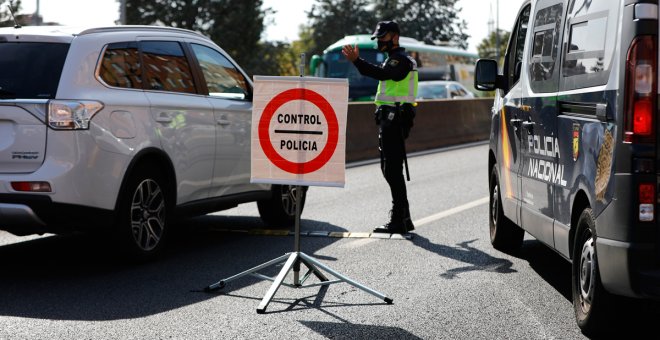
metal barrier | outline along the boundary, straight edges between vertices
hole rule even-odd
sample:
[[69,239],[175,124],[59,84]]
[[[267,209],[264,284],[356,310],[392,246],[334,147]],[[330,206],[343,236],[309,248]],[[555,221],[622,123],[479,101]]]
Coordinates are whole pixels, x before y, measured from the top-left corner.
[[[490,132],[491,110],[493,98],[479,98],[477,99],[466,99],[419,101],[417,108],[417,114],[409,137],[406,141],[406,148],[408,153],[488,139]],[[361,103],[349,103],[348,110],[346,158],[346,162],[352,162],[361,160],[378,158],[378,132],[374,117],[375,105],[371,103]]]

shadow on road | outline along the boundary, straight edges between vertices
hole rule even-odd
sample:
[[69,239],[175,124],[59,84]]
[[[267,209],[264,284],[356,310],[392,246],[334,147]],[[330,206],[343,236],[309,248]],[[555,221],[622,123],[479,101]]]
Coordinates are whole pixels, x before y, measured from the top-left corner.
[[[293,250],[293,237],[279,237],[257,236],[246,233],[227,233],[212,231],[213,228],[249,229],[265,227],[257,217],[244,217],[206,216],[179,222],[190,229],[176,234],[164,255],[156,261],[140,264],[127,263],[117,257],[112,245],[95,235],[81,235],[55,236],[1,246],[0,253],[3,264],[0,270],[0,315],[53,320],[112,320],[143,317],[179,308],[215,297],[215,295],[193,292],[221,279],[230,276]],[[310,255],[338,240],[332,238],[306,238],[300,250]],[[316,229],[319,225],[328,230],[342,232],[347,230],[330,224],[302,219],[301,230],[311,224]],[[254,278],[247,277],[231,282],[231,290],[242,288],[262,281]],[[263,274],[275,276],[279,272],[279,268],[273,268]]]
[[[295,300],[285,311],[289,311],[298,308],[313,308],[326,314],[340,322],[304,321],[299,322],[320,335],[330,339],[405,339],[416,340],[420,338],[401,328],[397,327],[369,325],[365,324],[355,324],[328,311],[330,309],[334,307],[347,307],[350,305],[342,304],[323,303],[323,308],[321,308],[323,298],[327,290],[327,286],[323,286],[317,295]],[[309,301],[312,297],[314,301]],[[359,304],[361,307],[365,304]]]
[[432,243],[429,239],[417,234],[412,237],[412,243],[419,247],[442,256],[470,264],[467,266],[450,269],[439,275],[446,279],[452,279],[457,278],[459,274],[471,271],[486,271],[506,274],[517,272],[512,268],[512,262],[508,260],[494,257],[470,245],[477,239],[462,242],[457,244],[457,246],[449,246],[441,244]]

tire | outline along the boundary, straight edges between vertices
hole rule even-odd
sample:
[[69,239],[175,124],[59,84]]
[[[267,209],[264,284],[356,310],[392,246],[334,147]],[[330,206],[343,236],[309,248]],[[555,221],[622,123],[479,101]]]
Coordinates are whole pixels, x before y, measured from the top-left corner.
[[508,253],[516,250],[520,248],[522,244],[524,236],[524,230],[519,227],[504,215],[502,205],[501,192],[499,182],[499,177],[497,169],[497,165],[494,165],[491,172],[490,185],[490,196],[489,215],[490,237],[491,243],[495,249]]
[[[272,197],[268,200],[258,201],[257,204],[259,213],[262,220],[269,226],[281,228],[288,228],[294,225],[295,221],[296,207],[296,188],[299,186],[283,185],[272,185]],[[300,211],[302,214],[306,198],[307,187],[300,187],[302,190],[301,194]]]
[[163,249],[169,233],[169,220],[173,205],[170,201],[171,196],[167,195],[165,181],[158,171],[143,167],[137,169],[129,180],[122,194],[118,208],[119,216],[115,231],[118,235],[121,252],[132,260],[143,261],[155,258]]
[[608,321],[614,310],[614,297],[603,288],[599,272],[596,245],[595,222],[591,209],[587,208],[581,213],[577,225],[577,229],[573,251],[572,272],[572,291],[574,311],[577,323],[583,333],[589,336],[595,335],[608,328]]

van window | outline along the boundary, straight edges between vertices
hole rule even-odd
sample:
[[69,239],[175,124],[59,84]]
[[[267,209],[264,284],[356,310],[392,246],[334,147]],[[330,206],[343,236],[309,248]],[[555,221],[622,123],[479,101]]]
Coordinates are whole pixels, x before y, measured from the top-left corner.
[[563,40],[566,47],[563,53],[562,76],[562,89],[567,90],[586,87],[602,85],[606,83],[608,79],[616,41],[615,37],[617,30],[618,2],[596,2],[581,0],[572,0],[569,8],[567,33]]
[[549,1],[539,1],[534,17],[533,36],[529,68],[530,86],[536,92],[556,92],[558,89],[558,69],[555,73],[555,67],[558,54],[562,24],[563,10],[563,1],[549,0]]
[[142,89],[141,68],[137,42],[122,42],[110,44],[106,47],[99,72],[100,78],[107,84],[111,86],[125,88]]
[[530,6],[528,5],[522,10],[517,22],[508,47],[504,68],[509,90],[518,80],[520,75],[517,71],[517,65],[522,63],[524,47],[530,13]]
[[145,89],[164,91],[192,93],[196,93],[196,91],[190,66],[181,46],[178,42],[168,41],[145,41],[140,43],[144,65],[144,79],[147,85]]
[[249,86],[247,81],[243,75],[227,58],[217,51],[208,47],[197,44],[191,44],[193,50],[201,68],[210,96],[232,99],[246,99],[249,93]]
[[0,99],[51,99],[55,98],[64,64],[69,48],[69,44],[58,43],[24,42],[0,42]]

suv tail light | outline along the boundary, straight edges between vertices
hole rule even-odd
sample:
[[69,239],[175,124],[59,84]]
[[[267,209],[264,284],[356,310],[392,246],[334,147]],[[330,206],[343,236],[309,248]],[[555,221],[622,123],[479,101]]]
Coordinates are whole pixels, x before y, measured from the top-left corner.
[[48,126],[57,130],[72,130],[89,129],[89,122],[95,114],[103,108],[103,104],[95,101],[81,101],[59,100],[50,100],[48,106]]
[[655,185],[652,183],[642,183],[638,185],[639,199],[639,220],[645,222],[654,220],[654,214],[655,192]]
[[26,182],[20,181],[22,182],[11,182],[11,186],[13,190],[23,192],[51,192],[52,190],[50,185],[48,182],[36,181],[30,182],[24,181]]
[[640,36],[634,39],[628,52],[626,64],[625,105],[624,138],[623,143],[653,142],[655,133],[654,120],[656,110],[657,74],[657,43],[654,36]]

